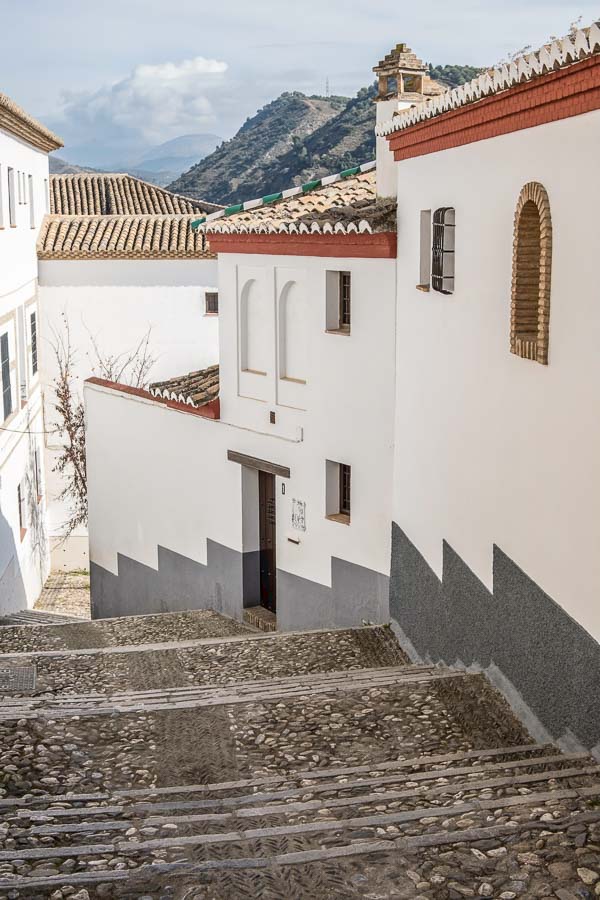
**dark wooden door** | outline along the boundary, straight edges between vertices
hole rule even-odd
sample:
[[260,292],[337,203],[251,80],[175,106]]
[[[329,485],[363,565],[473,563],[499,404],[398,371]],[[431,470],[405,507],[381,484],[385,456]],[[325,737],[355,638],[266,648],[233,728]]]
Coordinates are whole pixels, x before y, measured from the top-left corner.
[[259,470],[259,512],[260,534],[260,604],[274,613],[276,609],[276,512],[275,489],[275,476]]

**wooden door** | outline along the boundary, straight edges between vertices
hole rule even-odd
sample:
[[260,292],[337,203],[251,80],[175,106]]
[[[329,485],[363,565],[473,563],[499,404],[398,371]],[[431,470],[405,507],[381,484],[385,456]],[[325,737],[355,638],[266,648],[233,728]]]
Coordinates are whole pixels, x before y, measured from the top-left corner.
[[275,476],[259,470],[259,514],[260,536],[260,604],[274,613],[276,609],[276,512],[275,489]]

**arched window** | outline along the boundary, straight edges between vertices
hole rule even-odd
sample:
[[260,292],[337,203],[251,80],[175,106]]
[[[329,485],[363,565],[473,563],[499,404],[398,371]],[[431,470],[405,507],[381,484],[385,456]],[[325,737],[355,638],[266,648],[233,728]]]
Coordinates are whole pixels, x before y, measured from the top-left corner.
[[514,228],[510,348],[513,354],[547,365],[548,359],[552,242],[552,226],[549,200],[545,188],[537,182],[530,182],[523,187],[516,208]]
[[307,312],[303,294],[297,282],[289,281],[284,287],[280,297],[279,328],[279,358],[280,378],[304,384],[306,380],[307,357],[307,324],[306,320]]
[[243,371],[265,376],[267,369],[267,349],[266,344],[267,336],[266,308],[255,279],[250,279],[243,287],[240,299],[240,366]]

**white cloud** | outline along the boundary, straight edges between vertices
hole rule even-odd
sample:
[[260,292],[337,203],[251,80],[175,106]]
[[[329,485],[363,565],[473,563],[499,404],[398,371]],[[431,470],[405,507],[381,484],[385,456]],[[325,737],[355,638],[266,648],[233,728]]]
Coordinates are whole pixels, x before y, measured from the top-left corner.
[[222,88],[228,67],[227,62],[201,57],[156,65],[146,64],[137,65],[128,76],[95,92],[70,92],[63,94],[62,129],[72,144],[84,143],[92,133],[105,147],[120,145],[125,149],[129,145],[155,144],[186,133],[203,131],[215,124],[216,116],[212,100]]

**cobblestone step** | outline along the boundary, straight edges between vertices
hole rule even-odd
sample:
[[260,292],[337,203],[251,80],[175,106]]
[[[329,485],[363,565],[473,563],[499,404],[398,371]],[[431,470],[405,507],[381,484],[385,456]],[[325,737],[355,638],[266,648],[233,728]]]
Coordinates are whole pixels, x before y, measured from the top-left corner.
[[[486,777],[490,770],[469,772],[469,781],[448,781],[450,777],[458,777],[458,772],[441,776],[445,784],[415,785],[413,779],[398,776],[344,783],[329,783],[315,787],[309,787],[216,800],[145,803],[138,802],[127,805],[74,810],[69,810],[19,811],[16,816],[6,819],[10,837],[17,829],[17,844],[21,845],[35,835],[67,835],[73,833],[123,831],[133,827],[169,825],[178,828],[215,822],[234,822],[238,819],[280,818],[289,824],[308,813],[313,814],[315,819],[330,818],[332,808],[339,815],[352,815],[353,810],[367,811],[371,805],[381,811],[388,807],[406,810],[426,801],[448,807],[456,797],[476,800],[482,792],[500,791],[503,798],[514,796],[523,788],[537,790],[540,783],[546,783],[551,791],[589,786],[590,776],[600,776],[600,767],[588,764],[534,772],[520,775],[504,774],[494,778]],[[122,817],[82,822],[78,820],[106,814]],[[426,774],[428,781],[440,781],[439,771]],[[549,764],[550,757],[540,763],[545,766]],[[315,794],[328,794],[314,800]],[[410,788],[403,787],[407,782],[412,783]],[[192,810],[212,810],[196,813]],[[74,821],[61,822],[66,817]]]
[[83,619],[76,616],[54,613],[33,609],[16,612],[6,616],[0,617],[0,627],[40,626],[57,625],[80,623]]
[[[393,849],[404,851],[412,849],[465,843],[535,831],[561,830],[577,821],[600,822],[600,811],[573,812],[568,801],[586,801],[600,795],[600,785],[585,788],[535,792],[526,796],[461,802],[448,807],[423,806],[412,810],[321,821],[306,821],[296,824],[271,825],[227,830],[227,821],[219,823],[223,830],[212,830],[202,834],[173,836],[138,840],[135,834],[124,840],[71,844],[65,847],[42,847],[2,851],[0,858],[20,867],[39,860],[44,862],[74,860],[80,865],[89,859],[96,864],[92,871],[39,878],[33,872],[31,876],[0,877],[0,889],[46,887],[58,884],[91,884],[111,881],[115,870],[107,864],[116,861],[137,867],[126,871],[127,878],[142,878],[168,872],[197,873],[213,869],[254,868],[272,865],[295,865],[317,859],[330,859],[353,855],[367,855]],[[299,837],[309,844],[299,852],[278,852],[288,841]],[[191,850],[199,856],[182,864],[176,857]],[[219,848],[227,848],[227,856],[214,855]],[[157,861],[156,852],[163,854]]]
[[[39,610],[30,610],[7,617],[6,627],[0,629],[0,654],[28,653],[134,645],[235,635],[255,634],[255,629],[248,625],[210,610],[202,610],[90,620]],[[41,632],[33,627],[42,624],[49,626]]]
[[99,716],[120,713],[164,710],[177,708],[183,709],[244,703],[271,702],[310,695],[337,693],[391,685],[424,684],[441,679],[463,678],[466,674],[441,667],[402,666],[395,668],[365,669],[251,682],[241,682],[218,688],[193,687],[168,691],[138,692],[111,696],[95,695],[65,696],[7,702],[0,710],[0,721],[36,717],[57,718],[73,716]]
[[[304,769],[279,774],[212,783],[176,785],[141,789],[117,790],[110,792],[71,792],[63,794],[30,794],[25,797],[0,798],[0,810],[51,804],[60,816],[64,812],[58,806],[106,801],[119,803],[131,799],[147,799],[153,801],[162,797],[203,794],[219,796],[241,790],[268,787],[291,788],[299,784],[303,788],[319,784],[321,780],[356,778],[360,776],[383,777],[390,772],[406,772],[405,777],[410,780],[425,780],[453,774],[464,774],[521,768],[536,768],[543,765],[570,764],[574,761],[589,761],[588,753],[557,754],[554,746],[530,743],[498,748],[489,748],[410,758],[400,758],[361,765]],[[73,812],[86,811],[87,807],[78,806],[73,808]]]

